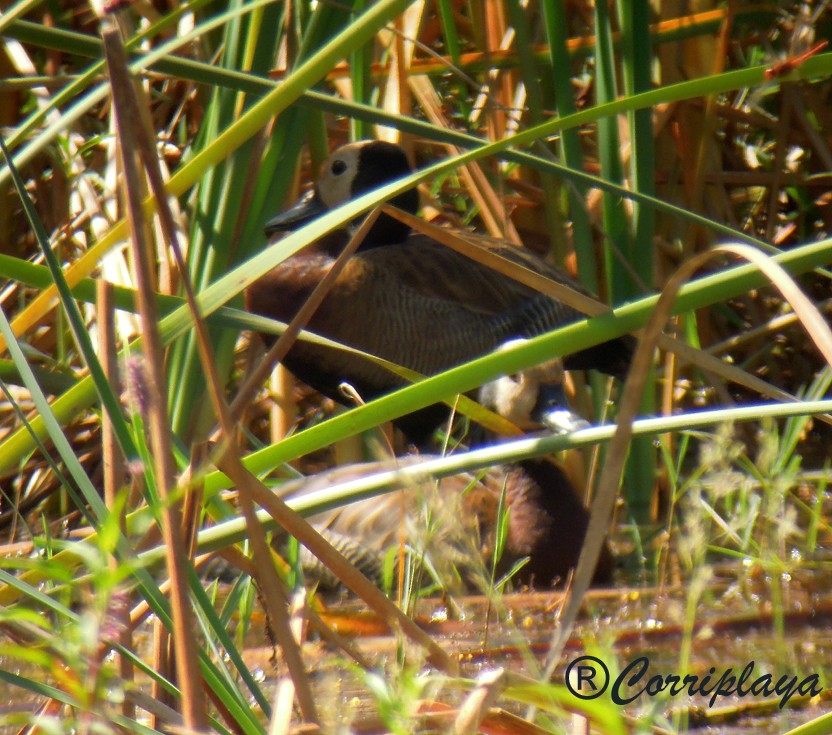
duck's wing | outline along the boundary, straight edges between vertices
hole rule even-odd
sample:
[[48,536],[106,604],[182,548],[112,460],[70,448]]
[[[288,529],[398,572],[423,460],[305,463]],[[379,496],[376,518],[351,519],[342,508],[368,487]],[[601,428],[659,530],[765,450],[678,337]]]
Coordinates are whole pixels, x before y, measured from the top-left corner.
[[[388,551],[403,542],[427,555],[434,568],[450,564],[462,572],[479,568],[477,552],[492,549],[498,501],[503,475],[501,468],[491,469],[484,480],[467,472],[443,478],[415,477],[401,481],[401,489],[351,503],[330,511],[309,517],[309,522],[366,574],[378,578]],[[423,455],[398,458],[394,466],[389,462],[361,464],[329,471],[298,486],[302,494],[346,479],[356,479],[376,472],[421,464],[437,457]],[[302,554],[301,558],[307,571],[327,582],[329,578],[314,559]],[[488,540],[482,549],[479,540]],[[484,481],[492,476],[490,484]]]
[[[392,246],[359,254],[349,261],[309,323],[311,331],[321,334],[424,374],[432,374],[487,353],[517,334],[517,317],[511,308],[500,308],[499,302],[518,305],[524,301],[510,300],[505,294],[506,284],[498,279],[493,282],[494,293],[486,310],[484,294],[489,285],[473,276],[470,268],[462,269],[459,258],[426,259],[421,267],[406,250],[399,259],[393,257],[398,249]],[[465,297],[472,291],[483,291],[483,296]],[[353,356],[343,355],[349,362]]]
[[[414,235],[401,244],[372,249],[360,254],[374,269],[387,272],[399,282],[410,286],[420,293],[461,304],[478,313],[489,314],[504,313],[534,297],[537,291],[494,269],[424,236]],[[532,254],[505,244],[498,245],[490,241],[489,250],[517,264],[586,295],[585,291],[566,274]],[[580,314],[575,309],[564,310],[569,317]]]
[[[437,357],[420,362],[432,373],[492,350],[509,339],[535,336],[567,324],[585,319],[586,315],[569,305],[529,287],[510,277],[423,236],[413,236],[403,244],[363,251],[357,259],[368,274],[367,281],[377,278],[380,283],[396,284],[398,309],[395,314],[409,314],[408,333],[429,342],[423,347],[436,349]],[[626,373],[634,348],[634,340],[628,335],[566,357],[564,364],[569,369],[597,369],[620,378]],[[568,275],[532,254],[511,246],[492,244],[491,249],[501,256],[584,296],[589,294]],[[441,354],[449,358],[442,363],[438,359]]]

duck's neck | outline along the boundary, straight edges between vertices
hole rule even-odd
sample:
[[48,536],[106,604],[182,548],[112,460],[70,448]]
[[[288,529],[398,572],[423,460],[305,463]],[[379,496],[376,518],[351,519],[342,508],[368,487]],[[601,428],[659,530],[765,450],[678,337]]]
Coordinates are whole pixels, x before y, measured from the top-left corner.
[[[363,242],[359,246],[358,251],[368,251],[374,249],[404,242],[410,233],[410,228],[382,213],[372,229],[365,235]],[[308,247],[304,252],[328,256],[333,259],[339,256],[359,225],[360,220],[355,227],[348,229],[338,229],[327,234]]]
[[[359,251],[365,251],[377,248],[401,243],[405,241],[410,233],[410,227],[385,214],[381,214],[364,239],[359,247]],[[360,219],[355,222],[350,235],[356,231],[362,220]]]
[[[405,242],[411,231],[410,226],[391,216],[383,213],[378,218],[365,239],[365,244],[360,247],[366,249]],[[419,211],[419,199],[417,189],[409,189],[390,200],[390,204],[414,215]],[[355,181],[354,186],[354,194],[364,193],[375,187],[379,182],[374,180],[370,182]],[[363,219],[362,217],[354,221],[354,226],[358,226]],[[401,171],[402,176],[410,171],[408,166],[406,169]]]

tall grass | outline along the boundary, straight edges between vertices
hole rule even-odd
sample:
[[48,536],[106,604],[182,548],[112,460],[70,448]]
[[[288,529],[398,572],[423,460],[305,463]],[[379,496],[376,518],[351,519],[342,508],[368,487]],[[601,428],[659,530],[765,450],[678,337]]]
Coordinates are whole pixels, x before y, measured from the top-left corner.
[[[646,2],[574,7],[558,1],[493,3],[487,12],[450,2],[232,3],[223,8],[198,0],[174,8],[135,6],[111,18],[26,0],[6,10],[0,22],[8,69],[0,83],[5,125],[0,208],[0,334],[3,347],[0,464],[9,527],[29,524],[23,539],[34,544],[24,562],[7,557],[0,587],[4,626],[14,641],[4,652],[33,671],[0,679],[34,696],[56,729],[158,731],[187,708],[202,710],[194,724],[220,732],[259,732],[291,719],[291,696],[270,698],[240,655],[256,597],[249,582],[237,582],[223,606],[208,595],[188,560],[188,597],[172,606],[158,565],[168,554],[157,534],[170,510],[185,500],[184,538],[194,553],[232,546],[253,555],[261,574],[275,565],[254,537],[254,508],[245,526],[225,494],[231,473],[257,497],[257,477],[278,485],[288,467],[337,442],[436,401],[449,401],[495,377],[645,327],[673,270],[719,240],[746,241],[765,251],[816,293],[825,293],[832,245],[822,224],[825,204],[816,187],[832,164],[823,98],[832,67],[832,54],[822,53],[773,75],[774,54],[794,53],[801,36],[767,6],[720,10],[688,17],[651,18]],[[464,192],[436,185],[432,206],[454,210],[486,232],[525,244],[568,269],[614,310],[424,380],[270,443],[247,432],[216,452],[196,450],[222,422],[209,390],[232,394],[244,379],[243,331],[283,331],[284,326],[243,312],[240,297],[247,285],[324,233],[354,219],[406,188],[454,181]],[[624,494],[635,521],[654,521],[665,466],[678,492],[687,487],[680,430],[769,415],[803,416],[830,410],[817,383],[812,402],[789,404],[783,396],[810,382],[821,364],[810,341],[794,331],[753,349],[729,347],[732,366],[664,339],[649,369],[641,411],[669,416],[636,424]],[[422,164],[415,174],[356,200],[269,247],[261,224],[296,193],[299,171],[307,178],[335,142],[379,135],[399,138]],[[710,261],[711,271],[684,284],[672,308],[681,334],[697,348],[780,316],[784,301],[765,290],[770,281],[757,266]],[[118,25],[138,87],[139,115],[157,138],[169,199],[165,203],[133,184],[130,220],[124,212],[123,155],[137,153],[136,142],[114,134],[110,69],[105,62],[98,23]],[[147,386],[135,365],[152,346],[137,326],[138,288],[127,247],[129,224],[169,211],[185,247],[187,274],[174,264],[168,234],[154,239],[155,295],[165,368],[165,385]],[[211,705],[184,704],[167,656],[141,656],[122,634],[151,616],[176,637],[193,636],[193,661]],[[578,445],[600,465],[621,459],[602,450],[613,430],[601,427],[574,436],[522,441],[441,460],[436,473],[474,469]],[[142,392],[157,389],[167,405],[175,483],[171,500],[160,494]],[[792,469],[801,431],[785,424],[778,447],[746,470],[761,483]],[[595,375],[577,386],[576,401],[592,419],[614,416],[621,396]],[[687,414],[701,394],[714,406],[737,386],[765,395],[767,406]],[[102,458],[119,469],[110,508],[101,499],[99,435],[106,412],[118,444]],[[398,687],[375,688],[379,702],[397,690],[391,723],[426,689],[406,663]],[[107,318],[95,290],[101,281],[115,281],[116,347],[100,341],[98,324]],[[563,690],[548,684],[542,690],[508,695],[563,716]],[[118,352],[134,404],[128,411],[103,364]],[[600,704],[584,713],[606,732],[624,731],[619,711]],[[306,720],[318,717],[307,695],[301,655],[289,672]],[[276,626],[291,635],[293,620],[277,621],[285,592],[276,584],[266,605]],[[155,681],[158,709],[136,692],[126,673],[132,666],[139,682]],[[69,543],[58,537],[62,513],[89,536]],[[391,478],[370,478],[349,491],[360,496],[389,489]],[[173,629],[176,605],[193,606],[194,630]],[[672,56],[680,52],[714,63],[689,70]],[[255,515],[265,526],[285,517],[279,507]],[[788,354],[811,354],[807,368],[794,369]],[[184,300],[186,281],[196,293],[197,312]],[[433,649],[434,663],[454,675],[451,663]],[[61,491],[70,508],[48,504]],[[205,320],[208,339],[200,345],[199,320]],[[107,656],[112,649],[123,657],[118,669]],[[664,435],[659,463],[654,435]],[[124,702],[104,707],[116,691]]]

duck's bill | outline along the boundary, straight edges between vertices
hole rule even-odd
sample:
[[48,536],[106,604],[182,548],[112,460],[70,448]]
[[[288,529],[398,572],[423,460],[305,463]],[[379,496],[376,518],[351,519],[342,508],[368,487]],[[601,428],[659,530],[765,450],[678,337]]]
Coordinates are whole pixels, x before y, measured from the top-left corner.
[[266,235],[271,236],[278,233],[291,231],[309,222],[325,212],[326,208],[313,189],[305,194],[290,208],[276,215],[266,222],[264,229]]
[[588,422],[580,416],[569,409],[562,383],[552,384],[543,383],[539,387],[539,395],[531,414],[531,419],[535,422],[552,430],[557,433],[568,433],[591,426]]

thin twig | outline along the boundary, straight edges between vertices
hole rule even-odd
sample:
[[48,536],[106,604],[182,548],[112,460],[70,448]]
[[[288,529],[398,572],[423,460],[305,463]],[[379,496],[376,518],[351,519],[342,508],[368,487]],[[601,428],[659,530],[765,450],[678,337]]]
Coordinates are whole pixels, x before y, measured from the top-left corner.
[[[97,297],[96,301],[99,347],[103,360],[104,373],[115,393],[119,392],[117,349],[115,334],[115,316],[112,283],[100,278],[97,282]],[[107,411],[102,411],[101,427],[103,476],[105,502],[110,513],[118,512],[121,532],[125,535],[124,503],[119,504],[117,494],[119,489],[124,487],[125,475],[110,415]],[[128,607],[119,605],[115,610],[118,629],[117,640],[127,650],[132,650],[132,637]],[[133,668],[129,658],[117,652],[119,677],[128,684],[133,681]],[[135,716],[135,707],[126,697],[122,704],[122,714],[130,720]],[[118,570],[119,559],[114,555],[110,558],[110,569]]]
[[166,559],[171,585],[170,601],[174,624],[173,634],[178,683],[182,696],[182,715],[186,729],[199,730],[207,725],[195,637],[195,620],[188,593],[187,562],[181,531],[181,516],[179,507],[172,497],[175,486],[175,468],[171,451],[173,444],[167,413],[162,345],[153,286],[150,244],[146,238],[145,220],[142,205],[142,184],[138,153],[133,143],[137,140],[136,122],[140,119],[133,91],[133,81],[128,69],[126,56],[118,30],[111,26],[102,33],[111,82],[131,231],[131,240],[140,316],[145,348],[144,369],[148,397],[147,418],[155,467],[155,478],[160,499],[164,541],[168,551]]
[[307,521],[264,485],[233,456],[223,456],[217,462],[220,469],[231,478],[240,490],[249,493],[257,503],[271,514],[278,524],[305,546],[349,589],[364,600],[367,605],[391,624],[399,627],[403,633],[426,649],[431,663],[446,672],[456,672],[457,666],[451,657],[434,642],[432,638],[397,607],[364,575],[314,529]]

